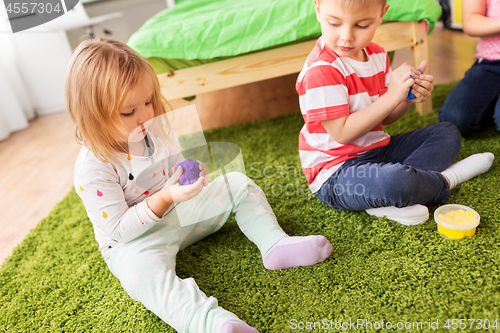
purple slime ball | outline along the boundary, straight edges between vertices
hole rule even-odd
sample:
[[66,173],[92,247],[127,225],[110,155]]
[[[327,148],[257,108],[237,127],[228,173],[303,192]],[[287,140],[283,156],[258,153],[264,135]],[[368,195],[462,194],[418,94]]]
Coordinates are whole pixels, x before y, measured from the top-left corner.
[[175,171],[180,166],[182,167],[183,173],[180,177],[178,182],[182,185],[188,185],[192,184],[198,180],[200,171],[198,163],[189,158],[178,164],[177,165]]

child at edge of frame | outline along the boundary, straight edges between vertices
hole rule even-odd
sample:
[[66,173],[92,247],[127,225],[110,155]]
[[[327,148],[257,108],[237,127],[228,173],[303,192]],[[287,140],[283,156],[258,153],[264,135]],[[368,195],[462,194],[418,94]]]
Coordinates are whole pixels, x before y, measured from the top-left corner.
[[480,37],[477,46],[477,52],[474,57],[475,61],[471,68],[466,72],[464,77],[449,94],[439,112],[439,122],[453,122],[464,137],[480,132],[489,124],[495,123],[496,129],[500,132],[500,0],[462,0],[462,18],[464,34],[474,37]]
[[299,150],[302,167],[310,189],[320,201],[332,208],[353,211],[365,210],[368,214],[380,217],[384,216],[404,225],[414,225],[424,223],[430,217],[426,205],[447,203],[453,187],[489,170],[494,160],[494,155],[490,153],[474,154],[452,165],[461,148],[461,136],[455,125],[448,123],[440,123],[390,137],[383,129],[382,125],[391,124],[403,116],[413,103],[422,103],[429,98],[433,89],[433,76],[424,73],[427,67],[427,60],[422,61],[418,68],[405,63],[393,71],[386,51],[371,41],[390,5],[384,0],[314,0],[317,19],[321,25],[322,35],[309,55],[296,83],[296,89],[299,95],[301,112],[305,123],[299,134]]
[[[166,124],[166,141],[151,133],[150,121],[165,114],[170,108],[162,95],[156,74],[148,62],[124,43],[108,39],[84,40],[74,51],[66,76],[66,107],[76,127],[76,137],[82,147],[75,163],[74,186],[84,205],[93,227],[100,251],[109,269],[120,281],[122,286],[132,299],[138,301],[178,332],[187,333],[253,333],[258,331],[245,323],[234,314],[222,308],[214,297],[207,297],[199,288],[193,278],[180,279],[175,272],[177,252],[219,230],[230,217],[234,216],[240,229],[260,250],[265,268],[275,270],[312,265],[322,262],[331,254],[332,246],[324,236],[288,236],[281,228],[262,190],[244,174],[233,172],[225,175],[231,185],[232,199],[219,215],[213,215],[214,197],[227,190],[223,175],[209,183],[207,167],[199,160],[199,178],[190,185],[179,185],[179,179],[183,172],[182,167],[174,168],[184,161],[177,136]],[[164,162],[163,177],[157,174],[147,191],[138,189],[140,170],[132,168],[132,161],[146,166],[151,159]],[[191,219],[193,223],[181,224],[179,220],[181,205],[185,213],[183,221]]]

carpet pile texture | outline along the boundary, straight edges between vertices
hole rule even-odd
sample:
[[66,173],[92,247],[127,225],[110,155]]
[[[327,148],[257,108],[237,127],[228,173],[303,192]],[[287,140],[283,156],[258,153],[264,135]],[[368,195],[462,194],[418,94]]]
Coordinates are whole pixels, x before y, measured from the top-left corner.
[[[207,142],[232,142],[239,145],[243,153],[247,175],[263,188],[282,228],[291,235],[323,234],[333,244],[333,252],[326,262],[313,266],[271,272],[264,268],[258,250],[239,230],[233,218],[220,231],[179,253],[177,260],[177,273],[181,278],[193,277],[205,294],[215,296],[221,305],[261,332],[334,331],[335,323],[368,321],[380,329],[382,320],[396,328],[396,323],[413,323],[412,329],[407,325],[405,331],[430,331],[429,320],[443,330],[447,319],[467,319],[482,319],[482,325],[500,324],[500,171],[497,160],[489,172],[454,188],[449,202],[470,206],[480,214],[481,222],[474,237],[461,241],[452,241],[444,238],[438,233],[433,217],[422,225],[407,227],[383,218],[372,217],[363,212],[348,212],[330,209],[310,194],[300,167],[298,151],[298,134],[303,124],[300,111],[290,115],[206,131]],[[91,223],[77,194],[72,190],[29,234],[0,268],[0,332],[175,332],[170,327],[139,303],[131,299],[108,269],[97,248]],[[393,135],[436,123],[438,110],[456,82],[437,86],[433,92],[434,112],[420,117],[412,108],[402,119],[384,129]],[[500,158],[500,135],[493,127],[463,141],[459,160],[475,153],[490,151]],[[479,322],[467,321],[467,330],[479,329]],[[367,323],[358,327],[360,331],[372,331]],[[438,207],[430,207],[431,213]]]

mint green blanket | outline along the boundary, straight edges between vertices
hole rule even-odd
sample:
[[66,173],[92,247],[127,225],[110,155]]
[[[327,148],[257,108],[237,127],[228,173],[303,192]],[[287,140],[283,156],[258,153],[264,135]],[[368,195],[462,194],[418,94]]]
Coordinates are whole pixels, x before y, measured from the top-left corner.
[[[129,39],[128,44],[145,58],[183,59],[187,60],[234,56],[291,42],[305,38],[321,35],[320,26],[316,19],[313,0],[184,0],[177,3],[176,8],[164,10],[151,18]],[[429,24],[429,33],[433,30],[434,24],[441,15],[441,6],[434,0],[388,0],[391,6],[384,19],[388,21],[411,21],[426,20]]]

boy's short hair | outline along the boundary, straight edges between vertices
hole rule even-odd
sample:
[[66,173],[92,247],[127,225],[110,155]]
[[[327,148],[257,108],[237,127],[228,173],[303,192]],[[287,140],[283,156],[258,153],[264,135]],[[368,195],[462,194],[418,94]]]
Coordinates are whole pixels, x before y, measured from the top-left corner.
[[374,4],[379,4],[383,8],[388,0],[318,0],[319,3],[329,1],[335,1],[349,8],[356,8],[361,7],[370,6]]
[[152,102],[155,117],[164,114],[171,109],[162,95],[159,83],[155,73],[149,62],[124,43],[109,39],[95,39],[84,41],[75,49],[66,73],[65,93],[66,103],[66,109],[76,126],[75,136],[78,142],[91,150],[99,160],[111,163],[120,152],[128,152],[128,142],[123,142],[124,132],[124,126],[120,116],[120,110],[126,102],[130,93],[136,86],[141,78],[145,77],[150,83],[153,93]]

